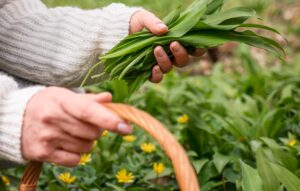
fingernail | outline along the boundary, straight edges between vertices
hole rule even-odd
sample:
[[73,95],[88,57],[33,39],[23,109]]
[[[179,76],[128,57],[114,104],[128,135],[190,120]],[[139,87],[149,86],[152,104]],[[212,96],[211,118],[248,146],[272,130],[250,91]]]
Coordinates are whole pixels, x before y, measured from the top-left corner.
[[171,47],[174,52],[176,52],[180,51],[179,47],[178,46],[176,42],[176,44],[174,43],[172,47]]
[[163,50],[159,49],[157,52],[157,56],[159,57],[163,57],[164,55]]
[[125,134],[131,134],[132,132],[132,127],[125,123],[122,122],[117,125],[117,129],[120,133]]
[[177,46],[173,46],[175,47],[172,47],[172,50],[175,52],[179,52],[179,50]]
[[158,28],[162,30],[168,30],[168,27],[163,23],[157,23]]

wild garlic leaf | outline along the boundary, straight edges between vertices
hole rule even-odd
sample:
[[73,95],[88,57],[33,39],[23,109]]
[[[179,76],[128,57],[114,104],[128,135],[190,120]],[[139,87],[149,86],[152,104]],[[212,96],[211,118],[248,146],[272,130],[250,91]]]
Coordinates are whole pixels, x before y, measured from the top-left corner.
[[205,17],[204,22],[208,24],[220,24],[225,21],[231,19],[242,17],[250,18],[252,17],[256,17],[256,12],[252,9],[244,7],[236,7],[238,8],[233,8],[226,11],[219,12],[212,15],[209,15]]
[[259,175],[256,169],[254,169],[248,165],[246,164],[242,161],[240,161],[241,166],[242,170],[242,185],[243,191],[263,191],[262,186],[262,180]]
[[184,14],[176,21],[175,26],[171,28],[169,34],[167,35],[174,37],[180,37],[182,36],[192,29],[201,18],[204,14],[206,10],[207,6],[207,1],[205,0],[201,1],[195,1],[197,2],[194,7],[190,9],[190,11]]
[[207,7],[206,13],[204,14],[208,15],[212,14],[218,11],[220,11],[223,6],[224,2],[224,0],[212,0]]

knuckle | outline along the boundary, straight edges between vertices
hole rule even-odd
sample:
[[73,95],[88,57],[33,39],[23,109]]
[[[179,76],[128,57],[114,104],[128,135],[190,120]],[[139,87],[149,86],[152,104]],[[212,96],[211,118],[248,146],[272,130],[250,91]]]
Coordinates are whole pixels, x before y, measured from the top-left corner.
[[88,137],[87,135],[88,140],[95,140],[99,138],[99,133],[97,133],[93,131],[91,131],[88,135]]
[[44,123],[49,123],[55,120],[56,118],[55,112],[51,112],[54,110],[49,109],[45,110],[47,109],[40,111],[41,112],[40,115],[41,121]]
[[99,133],[99,129],[96,127],[92,126],[88,126],[86,131],[86,135],[85,136],[87,140],[93,141],[99,138],[100,137]]
[[90,108],[92,108],[92,107],[94,103],[93,102],[89,102],[85,105],[86,106],[82,108],[79,119],[85,121],[89,121],[89,120],[93,114],[93,113]]
[[56,132],[55,134],[52,130],[47,129],[43,129],[40,134],[41,135],[39,137],[42,143],[43,141],[46,146],[48,144],[57,138]]

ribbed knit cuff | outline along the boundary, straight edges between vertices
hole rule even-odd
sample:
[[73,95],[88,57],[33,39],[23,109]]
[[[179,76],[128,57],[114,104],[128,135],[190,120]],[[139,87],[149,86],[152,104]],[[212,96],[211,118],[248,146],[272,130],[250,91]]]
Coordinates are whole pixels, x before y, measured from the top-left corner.
[[0,101],[0,158],[11,161],[17,163],[24,164],[26,161],[23,159],[21,151],[21,133],[24,113],[26,106],[28,102],[32,96],[43,88],[42,86],[36,86],[34,87],[26,88],[14,91],[2,97]]
[[125,5],[121,4],[114,3],[103,9],[102,15],[103,22],[101,27],[103,31],[101,37],[100,35],[100,40],[101,42],[100,47],[105,53],[111,49],[129,34],[130,25],[130,21],[133,14],[138,11],[144,9],[137,7],[126,7]]

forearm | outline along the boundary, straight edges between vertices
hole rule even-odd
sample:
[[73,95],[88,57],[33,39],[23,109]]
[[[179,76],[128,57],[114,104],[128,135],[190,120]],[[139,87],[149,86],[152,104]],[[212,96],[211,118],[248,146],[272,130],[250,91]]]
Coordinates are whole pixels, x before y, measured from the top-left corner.
[[49,9],[38,0],[10,0],[0,10],[0,69],[29,80],[44,84],[70,86],[78,85],[90,67],[97,62],[97,57],[110,49],[128,34],[130,16],[138,9],[132,8],[128,8],[120,4],[113,4],[103,9],[99,9],[87,11],[69,7]]
[[34,86],[22,89],[19,88],[16,82],[12,78],[1,72],[0,73],[0,127],[0,159],[5,160],[9,160],[18,163],[24,163],[24,161],[21,152],[21,132],[22,128],[23,116],[27,103],[34,94],[44,88],[41,86]]

